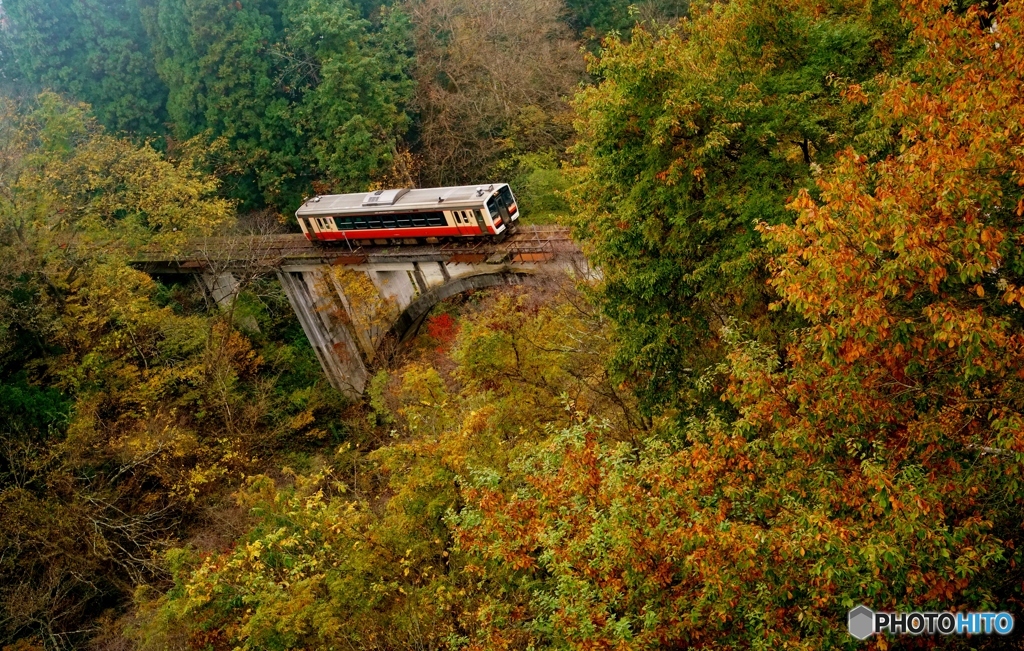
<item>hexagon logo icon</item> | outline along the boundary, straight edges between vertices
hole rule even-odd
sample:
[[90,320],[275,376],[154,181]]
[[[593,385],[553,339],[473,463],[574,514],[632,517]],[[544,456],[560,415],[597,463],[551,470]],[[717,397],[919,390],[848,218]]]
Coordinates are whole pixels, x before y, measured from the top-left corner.
[[860,605],[848,612],[848,628],[851,635],[859,640],[863,640],[873,634],[873,626],[874,614],[872,610],[863,605]]

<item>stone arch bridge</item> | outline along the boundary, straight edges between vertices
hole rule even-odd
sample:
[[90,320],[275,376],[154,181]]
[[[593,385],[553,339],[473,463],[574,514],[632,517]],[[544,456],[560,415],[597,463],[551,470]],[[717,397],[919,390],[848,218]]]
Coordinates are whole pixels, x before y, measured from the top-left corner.
[[240,290],[255,278],[275,273],[330,383],[336,389],[352,397],[361,395],[368,381],[370,365],[385,341],[403,340],[415,332],[432,307],[441,300],[466,291],[488,287],[540,282],[544,278],[565,274],[586,278],[595,273],[563,227],[553,226],[520,226],[518,231],[500,243],[483,240],[431,245],[324,245],[312,243],[299,234],[220,237],[194,241],[174,255],[154,249],[139,253],[134,265],[153,274],[192,274],[201,278],[201,285],[222,308],[229,308]]

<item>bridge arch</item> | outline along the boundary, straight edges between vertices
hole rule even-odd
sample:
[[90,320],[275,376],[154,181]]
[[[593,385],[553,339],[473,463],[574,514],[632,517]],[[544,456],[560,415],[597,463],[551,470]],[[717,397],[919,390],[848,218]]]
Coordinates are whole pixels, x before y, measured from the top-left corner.
[[455,278],[420,295],[401,312],[389,330],[388,335],[403,343],[414,336],[422,322],[434,306],[446,299],[469,291],[500,286],[510,286],[535,283],[539,281],[536,271],[525,269],[512,269],[495,272],[487,272]]

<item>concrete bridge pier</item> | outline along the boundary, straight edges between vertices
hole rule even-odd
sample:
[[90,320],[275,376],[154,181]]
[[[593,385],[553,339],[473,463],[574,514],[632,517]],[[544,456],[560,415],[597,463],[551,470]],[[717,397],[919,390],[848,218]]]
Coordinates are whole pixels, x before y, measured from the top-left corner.
[[[201,275],[201,281],[208,294],[217,304],[223,312],[230,312],[241,289],[240,284],[234,274],[230,272],[222,272],[220,273],[205,273]],[[241,316],[236,319],[237,323],[245,330],[257,333],[261,331],[255,318],[251,316]]]
[[369,377],[369,373],[351,329],[351,320],[341,296],[336,290],[328,269],[312,268],[298,271],[279,270],[277,275],[292,307],[330,383],[335,389],[352,398],[357,398],[362,395]]

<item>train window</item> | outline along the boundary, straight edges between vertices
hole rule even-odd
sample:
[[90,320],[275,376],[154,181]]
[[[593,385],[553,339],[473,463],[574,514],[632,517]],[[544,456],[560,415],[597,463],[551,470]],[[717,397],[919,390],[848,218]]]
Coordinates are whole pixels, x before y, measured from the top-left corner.
[[[335,218],[333,228],[329,218],[322,220],[317,218],[316,223],[326,230],[343,230],[366,229],[423,227],[447,225],[444,212],[436,212],[408,213],[389,213],[374,215],[365,215],[341,217]],[[466,223],[470,223],[471,215],[467,212],[465,215]],[[458,213],[454,213],[456,217],[458,220]]]
[[492,219],[498,216],[499,212],[498,211],[497,205],[494,197],[493,196],[487,200],[486,206],[489,212]]
[[510,216],[510,210],[511,196],[510,191],[507,195],[501,191],[502,190],[507,191],[507,186],[503,186],[501,190],[495,193],[497,196],[497,206],[503,220],[509,220]]

